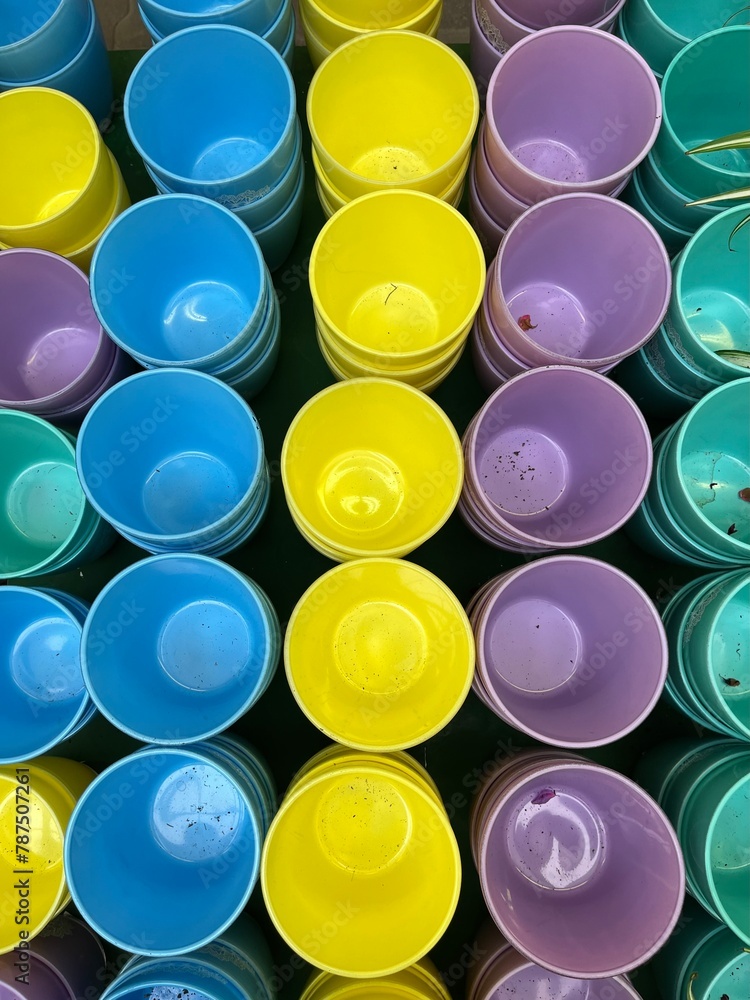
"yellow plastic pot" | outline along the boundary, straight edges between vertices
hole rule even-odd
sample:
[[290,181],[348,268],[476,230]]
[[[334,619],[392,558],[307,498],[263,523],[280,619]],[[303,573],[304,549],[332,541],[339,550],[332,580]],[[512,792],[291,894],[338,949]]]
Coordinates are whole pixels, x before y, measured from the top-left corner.
[[438,196],[456,179],[468,154],[480,111],[476,86],[467,65],[448,46],[430,36],[408,31],[380,31],[366,34],[339,47],[320,65],[309,87],[306,112],[314,146],[329,183],[349,199],[380,189],[406,186]]
[[318,323],[330,339],[362,363],[388,369],[421,367],[437,361],[465,340],[482,299],[486,276],[484,253],[473,229],[458,211],[437,198],[417,192],[396,190],[376,193],[350,202],[326,223],[316,239],[310,259],[309,277],[311,293]]
[[306,591],[293,611],[286,633],[284,656],[289,685],[301,709],[318,728],[337,742],[368,751],[396,751],[422,742],[439,732],[457,712],[470,689],[474,665],[474,644],[471,626],[460,602],[437,577],[415,564],[395,559],[368,559],[350,562],[329,571]]
[[0,766],[0,877],[4,890],[0,911],[0,954],[5,954],[18,945],[20,928],[27,931],[31,941],[70,901],[63,866],[63,846],[65,833],[77,800],[95,776],[95,772],[82,764],[61,758],[41,756],[25,764]]
[[408,30],[435,36],[438,31],[442,14],[443,0],[384,0],[310,0],[300,0],[300,13],[303,25],[307,26],[325,48],[331,51],[350,40],[368,32],[393,29]]
[[20,88],[0,94],[0,132],[3,136],[3,154],[0,158],[0,241],[7,246],[41,248],[64,255],[85,246],[101,232],[111,213],[116,187],[113,161],[105,147],[93,118],[85,108],[66,94],[44,88]]
[[295,416],[286,434],[281,453],[281,474],[288,506],[297,523],[348,559],[367,556],[402,557],[424,542],[445,523],[458,502],[463,478],[463,455],[458,435],[445,413],[421,391],[394,381],[374,378],[350,380],[328,387],[311,398]]
[[284,940],[312,965],[338,975],[371,978],[395,973],[422,958],[443,934],[455,910],[462,880],[458,848],[444,808],[416,781],[360,754],[354,764],[310,777],[287,795],[271,826],[264,847],[261,866],[262,889],[268,913]]

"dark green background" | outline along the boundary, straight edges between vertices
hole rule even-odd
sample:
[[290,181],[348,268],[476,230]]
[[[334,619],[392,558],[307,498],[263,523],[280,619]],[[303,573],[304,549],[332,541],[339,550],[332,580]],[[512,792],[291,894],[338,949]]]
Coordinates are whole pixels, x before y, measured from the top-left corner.
[[[282,306],[282,345],[280,361],[270,384],[251,403],[262,427],[273,478],[271,508],[261,531],[247,544],[224,558],[265,588],[284,624],[305,588],[333,565],[309,546],[296,531],[286,508],[277,466],[284,434],[295,413],[311,395],[334,381],[316,346],[312,308],[306,277],[310,251],[324,218],[314,191],[309,135],[304,120],[305,99],[312,71],[305,49],[296,49],[294,73],[304,134],[304,154],[307,177],[303,226],[290,257],[273,276]],[[533,741],[511,729],[483,707],[473,694],[444,732],[411,752],[433,775],[447,803],[453,800],[452,821],[460,844],[464,866],[464,881],[459,907],[448,932],[432,954],[437,966],[454,982],[450,989],[455,997],[463,996],[464,980],[447,972],[460,959],[485,916],[468,842],[469,791],[473,772],[504,753],[503,748],[533,745]],[[281,668],[261,702],[234,727],[269,759],[281,791],[299,765],[328,742],[305,718],[293,699]],[[519,557],[493,549],[473,536],[455,514],[437,536],[408,557],[442,577],[465,605],[487,579],[523,561]],[[579,551],[615,564],[635,578],[661,604],[697,572],[660,562],[640,550],[621,533]],[[636,732],[615,744],[587,754],[591,758],[630,774],[641,752],[671,736],[698,736],[697,727],[662,703]],[[92,601],[106,582],[121,569],[146,554],[122,540],[97,563],[67,573],[32,581],[33,585],[53,586]],[[101,768],[139,746],[100,718],[56,752]],[[486,397],[475,378],[468,353],[434,395],[461,434]],[[119,111],[106,140],[120,164],[133,202],[156,193],[130,143]],[[266,918],[258,888],[249,907],[266,928],[279,967],[288,964],[290,954]],[[112,53],[116,95],[121,96],[140,52]],[[646,999],[658,997],[647,967],[634,973],[633,981]],[[284,992],[283,1000],[299,997],[306,972],[300,972]],[[462,58],[468,58],[468,46],[457,46]]]

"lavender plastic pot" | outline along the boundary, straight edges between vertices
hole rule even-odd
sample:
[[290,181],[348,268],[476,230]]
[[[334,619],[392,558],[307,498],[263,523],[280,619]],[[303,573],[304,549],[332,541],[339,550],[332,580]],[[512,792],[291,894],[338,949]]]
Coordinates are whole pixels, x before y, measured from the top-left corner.
[[[467,527],[480,539],[495,548],[520,554],[538,555],[545,550],[532,546],[518,543],[509,536],[499,533],[493,528],[489,529],[483,520],[478,517],[477,510],[466,494],[462,494],[458,504],[458,512]],[[497,714],[497,709],[487,694],[483,699],[486,705]],[[481,680],[476,676],[475,679],[481,684]]]
[[544,557],[510,574],[494,588],[476,624],[477,668],[488,693],[512,725],[544,743],[573,748],[600,746],[620,738],[633,730],[650,714],[661,693],[667,674],[667,641],[658,612],[644,591],[626,574],[599,560],[576,556]]
[[[596,370],[616,363],[643,346],[661,324],[669,304],[672,282],[668,253],[653,227],[633,209],[610,197],[588,193],[559,196],[534,205],[510,226],[497,255],[494,278],[488,291],[494,323],[508,347],[528,365],[573,364]],[[534,327],[526,330],[520,322],[521,316]]]
[[511,947],[494,923],[490,920],[486,920],[477,933],[475,944],[475,953],[478,957],[469,966],[466,971],[465,986],[465,994],[468,1000],[475,997],[477,989],[480,985],[485,975],[497,958]]
[[481,107],[484,108],[487,88],[493,72],[499,60],[507,49],[507,44],[498,35],[495,43],[490,39],[489,30],[489,22],[481,0],[472,0],[470,7],[469,37],[470,47],[469,64],[477,86]]
[[[514,44],[538,30],[525,24],[526,18],[513,15],[509,5],[491,0],[471,0],[470,39],[470,65],[478,87],[480,99],[484,105],[488,83],[500,57]],[[602,4],[584,0],[583,9],[581,4],[576,5],[571,19],[570,12],[551,11],[545,2],[544,22],[537,27],[549,27],[566,23],[582,23],[607,31],[613,31],[616,20],[625,0],[607,4],[607,9],[602,16]],[[592,12],[593,7],[599,8]]]
[[658,84],[646,63],[634,50],[613,35],[587,27],[565,26],[541,30],[518,43],[498,64],[489,83],[487,98],[487,152],[498,177],[513,194],[529,203],[547,195],[583,191],[608,194],[632,173],[654,143],[661,121],[661,100]]
[[96,389],[106,376],[115,356],[115,345],[105,334],[92,308],[87,277],[66,259],[46,251],[33,249],[11,249],[0,254],[0,293],[4,316],[0,332],[0,344],[4,362],[0,375],[0,406],[44,415],[75,405]]
[[509,10],[505,10],[505,4],[494,0],[473,0],[472,6],[476,6],[478,22],[483,33],[492,43],[496,48],[504,52],[517,43],[532,34],[535,30],[512,15]]
[[[517,357],[504,340],[502,333],[496,327],[492,313],[489,292],[494,279],[496,260],[488,266],[487,279],[487,286],[482,304],[476,318],[477,335],[482,344],[482,351],[497,371],[504,374],[503,381],[532,367]],[[611,364],[596,369],[602,373],[608,372],[615,366]]]
[[483,509],[478,498],[479,492],[468,477],[465,482],[461,497],[463,514],[467,523],[489,539],[496,545],[514,551],[522,552],[526,551],[540,554],[548,550],[549,546],[542,542],[535,541],[519,540],[515,533],[500,525],[490,517]]
[[83,419],[95,402],[110,388],[118,382],[139,370],[131,358],[117,347],[108,371],[97,387],[87,396],[74,405],[46,413],[44,418],[52,423],[66,427],[76,427]]
[[[476,151],[475,165],[477,190],[484,204],[498,224],[507,229],[511,224],[530,207],[528,203],[517,198],[506,188],[496,174],[487,153],[486,138],[486,119],[483,119]],[[629,183],[627,176],[613,191],[606,193],[613,197],[617,197]],[[545,194],[540,191],[539,196],[534,199],[534,204],[544,199],[550,194],[555,194],[554,189]]]
[[507,229],[530,205],[509,193],[495,174],[487,156],[485,139],[486,131],[486,119],[483,119],[480,126],[476,152],[472,166],[476,176],[475,182],[477,191],[488,212],[500,227]]
[[54,971],[76,1000],[90,995],[92,987],[99,988],[105,977],[106,957],[99,939],[83,921],[66,912],[57,917],[35,938],[31,946],[34,956],[47,968]]
[[0,956],[0,1000],[71,1000],[71,994],[56,972],[33,954],[29,955],[28,983],[15,981],[20,969],[12,967],[14,960],[18,960],[18,953]]
[[564,1000],[568,998],[585,997],[591,1000],[640,1000],[640,996],[624,976],[610,977],[593,984],[589,981],[553,973],[531,961],[511,946],[505,949],[492,963],[476,991],[470,995],[471,1000],[511,1000],[515,997],[542,997],[554,1000]]
[[520,359],[512,352],[503,339],[500,332],[495,325],[489,297],[489,285],[493,282],[496,265],[494,259],[487,271],[487,286],[480,309],[477,315],[477,327],[485,348],[494,365],[509,377],[522,373],[531,367]]
[[492,916],[508,940],[530,960],[559,975],[590,979],[604,979],[625,973],[649,959],[665,943],[677,921],[684,897],[684,867],[678,841],[662,809],[633,782],[614,771],[583,760],[541,764],[512,781],[490,800],[477,832],[478,864],[484,897]]
[[613,24],[626,0],[578,0],[573,4],[558,3],[556,7],[547,0],[501,0],[502,7],[507,14],[515,18],[520,22],[536,30],[562,24],[588,25],[605,29]]
[[520,541],[542,541],[555,548],[573,548],[605,537],[624,524],[637,508],[646,492],[652,465],[651,441],[644,419],[630,397],[602,375],[574,367],[552,366],[523,373],[496,390],[483,406],[469,441],[468,475],[479,489],[481,502],[488,515],[514,533]]
[[479,327],[479,321],[476,319],[471,336],[471,355],[476,376],[482,387],[488,395],[511,377],[497,367],[493,359],[490,355]]
[[476,232],[488,262],[494,258],[505,234],[505,230],[494,220],[483,203],[477,189],[475,169],[471,167],[469,173],[469,192],[468,215],[469,221]]

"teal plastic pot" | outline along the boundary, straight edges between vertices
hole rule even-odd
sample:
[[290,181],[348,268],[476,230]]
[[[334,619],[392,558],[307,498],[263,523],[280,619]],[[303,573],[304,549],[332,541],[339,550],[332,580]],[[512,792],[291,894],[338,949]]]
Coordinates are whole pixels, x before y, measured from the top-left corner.
[[669,383],[661,369],[658,360],[654,359],[650,341],[646,346],[624,360],[613,370],[612,377],[634,400],[644,414],[656,418],[673,420],[686,412],[696,402],[695,398]]
[[710,570],[732,567],[737,564],[718,555],[712,550],[696,542],[672,512],[664,493],[658,462],[662,457],[665,443],[675,431],[674,427],[662,433],[654,441],[655,468],[645,497],[635,516],[626,528],[631,537],[644,548],[663,558]]
[[[720,936],[727,935],[742,947],[740,941],[718,921],[710,915],[694,900],[687,898],[677,927],[664,947],[653,959],[651,967],[663,1000],[687,1000],[687,984],[692,973],[697,971],[703,977],[696,961],[697,956],[702,953],[704,948]],[[697,1000],[699,984],[693,980],[693,992]],[[717,999],[720,994],[710,994]]]
[[642,214],[656,230],[663,241],[671,258],[682,249],[691,237],[692,231],[675,225],[663,216],[658,209],[648,199],[644,191],[640,175],[637,170],[633,174],[629,184],[621,196],[621,199]]
[[[750,302],[748,294],[748,275],[750,271],[750,226],[745,227],[730,240],[731,232],[750,212],[750,203],[724,211],[701,227],[689,241],[677,260],[673,262],[673,292],[665,324],[670,337],[677,343],[686,357],[708,378],[722,383],[748,377],[750,370],[720,355],[719,351],[735,351],[750,352]],[[747,39],[750,54],[750,33]],[[745,183],[750,185],[750,176]]]
[[[149,997],[158,991],[158,984],[170,983],[173,992],[165,991],[166,996],[181,997],[181,990],[169,981],[182,985],[181,975],[198,982],[210,995],[211,999],[228,997],[237,1000],[241,997],[251,997],[255,1000],[273,1000],[274,967],[268,944],[256,923],[244,914],[214,941],[191,953],[179,957],[176,962],[170,960],[140,956],[133,957],[125,964],[119,976],[104,993],[102,1000]],[[213,984],[219,984],[217,994],[212,993]],[[184,997],[192,995],[185,991]],[[142,988],[137,992],[138,983]]]
[[735,739],[739,737],[736,728],[728,725],[718,717],[708,705],[698,696],[686,674],[684,658],[685,644],[707,594],[711,593],[714,588],[732,573],[702,577],[686,585],[675,596],[664,611],[663,618],[669,646],[669,671],[668,675],[669,693],[678,708],[699,724],[725,736]]
[[648,499],[644,500],[631,519],[624,527],[627,536],[641,548],[659,558],[665,561],[711,569],[716,567],[698,561],[693,557],[674,546],[657,525],[649,508]]
[[740,564],[740,560],[720,553],[695,535],[674,507],[666,483],[664,455],[670,440],[675,437],[676,425],[664,435],[664,443],[659,453],[659,466],[655,471],[651,481],[648,499],[652,516],[660,529],[674,544],[695,559],[695,565],[701,565],[708,570],[732,569]]
[[724,764],[710,771],[691,790],[684,811],[682,844],[687,867],[698,889],[716,910],[720,918],[744,942],[750,946],[750,853],[747,849],[747,832],[750,827],[750,748],[728,758]]
[[654,337],[644,348],[647,358],[669,385],[696,401],[723,383],[711,379],[694,367],[690,359],[683,353],[684,349],[671,339],[663,323]]
[[[713,781],[723,768],[733,767],[750,752],[744,745],[734,740],[699,741],[694,747],[673,770],[663,790],[661,805],[675,828],[684,852],[686,841],[691,831],[688,807],[692,794],[705,783]],[[686,866],[686,879],[689,890],[708,912],[721,920],[719,909],[692,869]]]
[[[707,141],[747,129],[750,118],[750,25],[723,26],[694,39],[675,56],[666,71],[662,83],[663,115],[662,124],[653,149],[655,161],[664,175],[678,189],[697,199],[742,187],[750,183],[750,151],[733,149],[706,154],[686,155],[689,150]],[[632,31],[627,20],[629,35]]]
[[681,766],[686,758],[696,750],[696,740],[687,738],[660,743],[641,757],[636,766],[634,773],[634,780],[652,796],[660,805],[663,801],[664,793],[674,772]]
[[701,0],[700,4],[693,5],[680,0],[629,0],[621,14],[622,28],[627,36],[626,41],[638,50],[657,74],[663,75],[672,60],[688,42],[710,30],[721,27],[727,18],[727,0]]
[[692,964],[685,974],[685,991],[681,996],[687,995],[687,985],[690,981],[693,1000],[713,1000],[717,997],[750,997],[750,955],[742,940],[726,927],[720,927],[719,932],[712,933],[692,957]]
[[713,217],[726,208],[726,204],[718,203],[688,207],[687,203],[692,200],[691,196],[680,190],[665,176],[656,162],[652,150],[637,169],[644,194],[649,203],[657,208],[663,217],[679,228],[694,232]]
[[75,439],[37,416],[12,410],[0,410],[0,433],[5,443],[0,456],[0,578],[13,579],[59,572],[72,565],[88,562],[95,558],[111,544],[114,537],[85,498],[75,468]]
[[741,496],[750,486],[750,378],[720,386],[704,397],[675,425],[674,432],[664,444],[660,457],[667,505],[696,542],[735,566],[750,563],[750,503]]
[[689,618],[685,626],[684,664],[686,679],[689,685],[712,712],[741,739],[750,741],[750,570],[741,570],[724,575],[702,594],[698,607]]
[[[663,60],[659,60],[657,56],[649,53],[648,46],[648,42],[651,37],[650,31],[646,37],[646,44],[640,43],[640,48],[630,37],[623,10],[619,15],[616,24],[615,33],[624,41],[639,52],[646,60],[660,85],[663,77],[663,72],[671,59]],[[664,68],[656,69],[655,63]],[[637,38],[638,32],[635,33]]]

